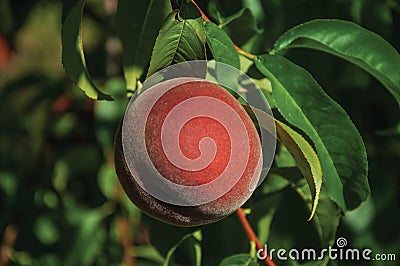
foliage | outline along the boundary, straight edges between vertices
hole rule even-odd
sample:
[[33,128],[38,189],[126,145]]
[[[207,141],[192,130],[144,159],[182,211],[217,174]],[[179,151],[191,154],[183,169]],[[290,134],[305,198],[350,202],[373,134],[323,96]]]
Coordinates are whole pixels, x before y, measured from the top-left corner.
[[[399,127],[400,77],[400,39],[397,33],[400,23],[400,5],[393,1],[366,0],[290,1],[283,0],[195,1],[212,21],[205,21],[195,6],[189,2],[175,1],[180,10],[172,10],[170,2],[165,0],[137,1],[105,1],[66,0],[61,3],[48,0],[32,1],[36,4],[8,0],[0,3],[0,79],[1,119],[0,157],[0,250],[9,253],[9,265],[181,265],[260,265],[262,261],[256,260],[254,243],[248,241],[244,230],[234,214],[219,222],[197,228],[179,228],[156,221],[144,215],[128,200],[117,181],[113,161],[113,142],[114,134],[124,114],[128,96],[140,86],[144,79],[163,67],[186,60],[213,59],[241,69],[255,80],[272,107],[276,118],[279,144],[273,167],[265,180],[244,207],[249,213],[247,217],[260,241],[274,248],[322,248],[335,244],[336,237],[345,236],[352,248],[370,248],[376,253],[396,253],[400,245],[398,196],[400,135]],[[296,265],[301,262],[276,261],[278,265]],[[325,259],[321,264],[336,263]],[[367,265],[380,265],[375,260]]]

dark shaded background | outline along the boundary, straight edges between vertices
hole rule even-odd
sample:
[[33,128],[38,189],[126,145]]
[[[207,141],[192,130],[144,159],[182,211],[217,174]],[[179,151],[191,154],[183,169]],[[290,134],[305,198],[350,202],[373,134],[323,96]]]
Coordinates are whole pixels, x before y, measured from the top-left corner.
[[[90,73],[105,90],[121,97],[113,102],[95,102],[87,98],[65,75],[61,65],[61,2],[48,0],[34,1],[0,0],[0,223],[0,265],[65,265],[159,265],[163,260],[148,243],[148,227],[141,222],[141,212],[124,196],[115,174],[113,160],[113,136],[126,107],[125,86],[121,73],[120,45],[114,34],[113,21],[113,1],[87,1],[83,26],[86,56]],[[386,90],[368,74],[344,61],[319,52],[297,49],[287,54],[293,61],[309,70],[331,97],[344,107],[361,133],[367,147],[369,160],[369,178],[372,195],[360,208],[348,214],[341,224],[337,235],[346,237],[352,247],[371,248],[376,252],[396,253],[399,261],[400,235],[399,225],[400,135],[400,114],[396,102]],[[268,51],[278,36],[291,27],[314,18],[339,18],[353,21],[379,34],[400,51],[400,4],[393,0],[245,0],[241,1],[220,1],[222,13],[227,16],[247,5],[251,7],[263,32],[242,47],[247,51],[259,53]],[[293,192],[287,191],[272,223],[270,238],[288,242],[312,237],[302,233],[305,222],[302,203]],[[224,221],[233,228],[219,233],[222,244],[234,232],[241,238],[246,238],[233,216]],[[199,1],[200,6],[207,10],[207,1]],[[383,265],[372,261],[370,265]]]

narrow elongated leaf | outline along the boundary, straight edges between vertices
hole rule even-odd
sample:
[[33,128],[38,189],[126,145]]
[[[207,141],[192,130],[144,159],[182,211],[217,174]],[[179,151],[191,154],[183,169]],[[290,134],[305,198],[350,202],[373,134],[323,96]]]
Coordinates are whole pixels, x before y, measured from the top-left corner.
[[116,25],[117,33],[123,45],[123,54],[124,74],[128,90],[135,90],[137,86],[137,81],[143,74],[151,56],[152,50],[157,37],[158,32],[162,25],[162,23],[170,11],[171,8],[168,0],[163,0],[136,1],[128,0],[119,0],[116,16]]
[[276,121],[277,136],[280,141],[284,144],[295,160],[297,165],[305,178],[308,184],[311,193],[312,199],[312,206],[310,215],[309,220],[314,216],[318,203],[321,188],[322,184],[322,171],[319,159],[316,153],[310,144],[298,133],[280,121]]
[[63,2],[62,23],[62,63],[66,73],[85,93],[89,97],[93,99],[106,100],[112,100],[111,96],[105,94],[98,89],[89,74],[86,64],[83,47],[82,37],[82,30],[81,26],[83,10],[85,2],[84,0],[75,1],[73,0],[67,0]]
[[239,57],[234,47],[234,44],[225,31],[221,30],[216,24],[210,22],[206,22],[205,29],[206,30],[207,42],[216,61],[231,65],[236,68],[240,69],[240,62]]
[[351,22],[339,20],[324,20],[318,19],[302,24],[291,29],[281,36],[276,43],[274,47],[275,51],[279,52],[285,49],[292,48],[309,48],[329,53],[349,61],[354,64],[364,69],[380,81],[392,94],[400,105],[400,73],[399,69],[400,63],[400,54],[388,42],[378,35]]
[[343,109],[323,91],[319,85],[307,71],[280,56],[263,55],[257,57],[255,61],[257,68],[270,79],[272,86],[272,94],[279,110],[286,120],[306,133],[314,143],[322,167],[323,179],[330,197],[344,210],[357,208],[368,196],[370,191],[367,178],[367,167],[366,150],[360,135],[351,120]]
[[[276,128],[277,139],[286,147],[293,157],[297,165],[307,182],[312,196],[312,207],[309,221],[313,216],[317,207],[320,192],[322,184],[322,171],[319,159],[312,146],[297,132],[277,119],[274,119]],[[252,109],[257,116],[259,125],[268,130],[269,126],[268,122],[271,119],[268,114],[258,109],[254,108]]]
[[171,12],[160,31],[153,49],[149,70],[147,76],[147,78],[159,70],[172,64],[192,60],[205,59],[205,48],[206,36],[202,17],[191,19],[184,19],[180,17],[178,19],[176,12]]

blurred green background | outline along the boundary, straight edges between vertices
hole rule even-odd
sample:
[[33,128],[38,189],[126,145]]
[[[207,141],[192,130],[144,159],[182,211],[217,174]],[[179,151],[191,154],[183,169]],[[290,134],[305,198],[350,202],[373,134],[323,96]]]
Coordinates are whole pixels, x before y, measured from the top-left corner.
[[[114,102],[96,102],[89,99],[66,77],[61,64],[61,2],[49,0],[0,0],[0,242],[0,265],[159,265],[163,259],[149,244],[149,227],[142,221],[140,212],[127,198],[120,187],[114,170],[113,155],[113,137],[127,104],[125,87],[121,67],[121,46],[115,35],[113,15],[117,1],[87,0],[83,25],[85,51],[89,70],[99,85],[116,98]],[[365,141],[369,158],[369,179],[372,193],[370,199],[343,219],[337,235],[346,237],[351,247],[370,248],[375,252],[396,253],[399,261],[400,237],[399,223],[400,189],[400,115],[396,102],[382,86],[366,73],[339,59],[315,51],[297,50],[287,54],[293,61],[309,70],[331,97],[340,103],[350,115]],[[218,1],[225,16],[232,14],[245,5],[251,8],[263,32],[254,34],[251,41],[243,44],[244,49],[256,53],[268,51],[277,37],[292,26],[314,18],[338,18],[354,21],[384,37],[399,51],[400,47],[400,4],[393,0],[253,0],[233,1]],[[283,242],[302,237],[300,230],[305,222],[304,215],[292,210],[303,203],[291,192],[287,191],[273,221],[270,236]],[[199,1],[199,5],[207,11],[208,1]],[[239,227],[238,234],[245,236]],[[221,240],[226,232],[221,232]]]

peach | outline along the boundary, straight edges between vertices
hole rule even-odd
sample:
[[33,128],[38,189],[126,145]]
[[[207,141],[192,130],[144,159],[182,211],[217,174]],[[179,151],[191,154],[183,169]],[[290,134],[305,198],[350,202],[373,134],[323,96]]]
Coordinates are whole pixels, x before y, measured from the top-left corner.
[[[145,121],[144,139],[147,153],[153,165],[160,175],[170,182],[186,187],[176,195],[196,201],[196,197],[211,198],[208,202],[187,206],[167,202],[152,194],[139,183],[137,178],[141,173],[129,167],[124,151],[122,132],[122,126],[118,130],[115,141],[115,166],[120,181],[125,191],[133,203],[150,216],[170,224],[181,226],[195,226],[210,223],[219,220],[235,211],[249,199],[260,175],[262,163],[261,154],[261,145],[258,133],[252,121],[240,103],[225,89],[214,83],[201,80],[195,80],[176,85],[164,93],[155,103],[146,117],[139,117],[146,112],[141,109],[149,106],[148,97],[138,97],[135,101],[135,109],[136,119],[123,126],[128,127],[136,127],[136,121]],[[191,188],[211,184],[223,175],[225,170],[228,175],[226,180],[236,180],[231,187],[222,188],[221,184],[230,183],[224,181],[212,187],[207,187],[197,195],[191,195]],[[184,156],[189,163],[184,167],[178,163],[171,162],[170,149],[180,149],[179,153],[172,152],[172,156]],[[176,134],[177,143],[174,147],[171,140],[164,136],[163,129],[173,138]],[[174,108],[186,102],[179,112],[175,112],[175,117],[171,118]],[[158,92],[151,88],[143,93],[149,96]],[[194,114],[199,113],[191,119],[184,120],[181,116]],[[226,112],[223,106],[227,106],[237,114],[233,115]],[[204,104],[195,104],[191,99],[204,99]],[[201,115],[210,112],[218,115],[219,119],[215,119],[212,115]],[[172,124],[166,125],[167,119],[175,119]],[[176,132],[171,129],[176,123],[178,127]],[[206,164],[201,166],[191,165],[197,163]],[[232,128],[236,124],[240,122],[241,126]],[[150,176],[141,176],[141,178],[153,178]],[[197,160],[203,156],[204,161]],[[179,128],[178,123],[184,123]]]

